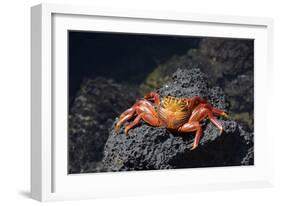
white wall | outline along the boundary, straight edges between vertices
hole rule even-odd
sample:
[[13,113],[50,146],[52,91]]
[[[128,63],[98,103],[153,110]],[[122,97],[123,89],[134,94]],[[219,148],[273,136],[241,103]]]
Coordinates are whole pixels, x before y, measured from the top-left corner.
[[[1,23],[0,42],[0,69],[1,73],[0,78],[1,91],[0,96],[0,108],[1,122],[0,126],[1,134],[0,148],[1,156],[0,197],[1,205],[34,205],[38,203],[28,198],[30,163],[29,159],[30,151],[30,82],[30,10],[30,6],[40,3],[40,1],[30,0],[8,0],[1,3],[0,19]],[[280,90],[280,74],[281,63],[279,62],[281,51],[281,18],[280,7],[278,1],[268,0],[259,1],[233,0],[229,1],[223,0],[201,0],[185,1],[175,0],[170,1],[158,0],[105,0],[101,1],[93,0],[60,0],[56,1],[47,1],[55,3],[67,3],[87,5],[99,5],[115,7],[126,7],[130,8],[159,10],[163,11],[167,10],[197,13],[224,14],[250,16],[260,16],[273,17],[275,21],[275,29],[274,33],[275,39],[275,67],[276,71],[275,78],[276,91]],[[149,204],[166,205],[191,205],[195,204],[204,205],[214,204],[219,205],[235,206],[248,204],[277,205],[281,203],[280,197],[281,191],[281,187],[279,174],[281,174],[280,162],[280,132],[278,129],[278,124],[280,113],[280,93],[276,97],[276,108],[272,117],[272,129],[276,131],[275,153],[276,155],[275,161],[276,187],[272,189],[254,189],[250,190],[209,192],[159,196],[134,197],[111,199],[93,200],[78,202],[87,205],[145,205]],[[68,205],[77,205],[77,202],[61,202],[55,204]]]

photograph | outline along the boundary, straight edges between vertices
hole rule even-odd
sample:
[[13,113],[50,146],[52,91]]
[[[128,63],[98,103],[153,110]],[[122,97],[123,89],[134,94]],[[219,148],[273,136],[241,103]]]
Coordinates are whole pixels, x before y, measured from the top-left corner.
[[254,39],[198,36],[170,35],[158,34],[68,30],[67,40],[68,46],[68,115],[67,119],[68,133],[67,139],[68,151],[68,174],[135,171],[220,167],[235,166],[254,166]]

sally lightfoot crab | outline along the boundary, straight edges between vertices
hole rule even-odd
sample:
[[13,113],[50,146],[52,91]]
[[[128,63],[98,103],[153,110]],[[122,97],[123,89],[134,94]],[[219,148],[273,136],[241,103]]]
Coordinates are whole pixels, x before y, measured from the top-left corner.
[[132,107],[128,109],[120,115],[119,120],[115,126],[115,131],[118,131],[122,125],[133,117],[136,116],[136,117],[130,124],[125,127],[125,132],[127,136],[129,130],[137,124],[141,120],[152,126],[157,127],[164,127],[170,130],[181,132],[196,132],[192,150],[196,148],[199,144],[202,133],[202,128],[200,123],[203,119],[208,118],[220,131],[220,135],[223,131],[223,128],[219,121],[214,116],[222,116],[227,118],[227,114],[223,111],[214,107],[205,100],[198,96],[196,96],[189,98],[179,98],[170,96],[166,96],[160,99],[160,95],[154,92],[150,92],[142,99],[136,102]]

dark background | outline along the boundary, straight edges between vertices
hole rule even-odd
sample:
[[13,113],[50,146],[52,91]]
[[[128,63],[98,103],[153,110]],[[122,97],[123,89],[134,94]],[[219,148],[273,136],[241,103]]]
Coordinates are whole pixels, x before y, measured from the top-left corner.
[[112,33],[89,32],[69,31],[68,36],[69,44],[69,89],[70,105],[72,102],[74,97],[78,90],[83,79],[88,78],[93,78],[100,76],[113,79],[121,83],[125,82],[126,84],[137,85],[141,84],[148,74],[158,65],[164,62],[173,55],[180,55],[186,53],[186,51],[192,48],[197,48],[201,38],[197,37],[172,36],[140,34]]

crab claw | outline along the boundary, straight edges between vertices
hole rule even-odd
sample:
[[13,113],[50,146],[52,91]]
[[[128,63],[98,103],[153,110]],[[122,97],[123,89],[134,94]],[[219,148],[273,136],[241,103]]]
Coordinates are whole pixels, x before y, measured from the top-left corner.
[[153,99],[153,97],[149,94],[148,94],[144,96],[144,99],[150,101],[154,100]]
[[155,92],[151,92],[147,94],[144,96],[144,100],[145,99],[149,101],[154,101],[155,104],[158,105],[160,104],[160,98],[159,94],[158,94]]
[[149,98],[149,94],[145,94],[147,95],[144,95],[144,99],[148,99]]

